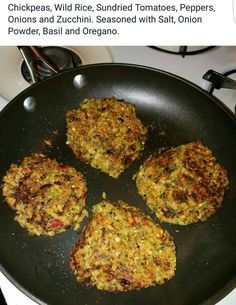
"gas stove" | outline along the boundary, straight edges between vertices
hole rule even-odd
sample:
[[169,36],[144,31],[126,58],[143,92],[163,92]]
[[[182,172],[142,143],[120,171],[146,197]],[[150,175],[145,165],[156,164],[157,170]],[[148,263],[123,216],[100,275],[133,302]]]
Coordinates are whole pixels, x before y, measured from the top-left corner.
[[[199,86],[206,91],[211,91],[211,84],[202,78],[206,71],[212,69],[220,73],[226,73],[229,71],[235,71],[236,67],[236,47],[225,46],[213,47],[202,47],[154,46],[150,47],[132,46],[133,47],[125,46],[101,47],[90,46],[88,47],[70,46],[65,48],[77,55],[77,64],[87,64],[103,62],[110,62],[129,63],[143,65],[152,67],[172,73],[186,79]],[[4,72],[4,76],[0,81],[0,110],[4,107],[6,103],[27,87],[31,85],[29,80],[27,80],[27,75],[22,76],[23,66],[23,60],[20,53],[16,47],[10,46],[0,47],[0,69]],[[34,305],[37,304],[28,298],[15,287],[0,273],[0,286],[6,299],[8,305]],[[235,111],[236,97],[236,90],[224,89],[219,90],[214,90],[212,94],[222,101],[233,113]],[[236,304],[236,288],[231,293],[218,303],[218,305],[231,305]],[[235,72],[228,76],[236,80],[236,74]]]

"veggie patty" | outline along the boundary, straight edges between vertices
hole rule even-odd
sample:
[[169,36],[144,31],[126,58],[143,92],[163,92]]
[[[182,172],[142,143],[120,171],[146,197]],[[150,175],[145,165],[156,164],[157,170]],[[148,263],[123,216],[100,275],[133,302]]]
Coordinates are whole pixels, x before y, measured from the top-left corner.
[[56,233],[64,232],[66,228],[72,226],[77,231],[83,218],[88,214],[84,208],[87,191],[86,183],[81,173],[69,166],[47,158],[42,154],[33,154],[23,159],[21,165],[12,164],[3,179],[3,194],[9,206],[16,211],[15,219],[20,225],[28,230],[30,234],[52,236]]
[[185,144],[167,151],[159,155],[149,157],[140,168],[136,176],[136,183],[138,191],[151,209],[155,212],[157,217],[162,221],[181,225],[185,225],[196,222],[199,220],[204,221],[209,217],[214,214],[221,205],[228,183],[227,173],[225,169],[217,163],[211,151],[200,142],[192,142],[194,143]]
[[70,258],[70,265],[73,272],[76,276],[78,282],[90,286],[96,286],[99,290],[114,291],[124,291],[142,288],[158,284],[162,284],[175,275],[176,259],[175,246],[172,237],[149,217],[143,213],[140,209],[131,206],[121,201],[115,203],[104,200],[93,207],[93,215],[85,229],[81,238],[72,250]]
[[118,100],[114,98],[99,98],[95,99],[91,98],[84,99],[81,103],[79,109],[68,111],[66,116],[67,122],[67,143],[72,149],[76,157],[91,165],[92,167],[97,168],[115,178],[117,178],[134,160],[138,158],[144,147],[147,137],[147,129],[136,116],[135,106],[131,104],[127,103],[123,100]]

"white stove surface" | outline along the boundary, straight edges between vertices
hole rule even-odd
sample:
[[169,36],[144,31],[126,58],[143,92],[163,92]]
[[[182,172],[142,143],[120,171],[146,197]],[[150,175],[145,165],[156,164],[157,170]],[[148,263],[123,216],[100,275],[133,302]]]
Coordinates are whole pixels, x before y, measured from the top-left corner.
[[[173,55],[157,51],[147,47],[138,47],[120,46],[118,47],[111,47],[98,51],[102,53],[100,60],[93,57],[93,62],[107,62],[112,61],[114,62],[138,64],[152,67],[167,71],[182,77],[198,85],[206,90],[209,88],[209,83],[201,78],[207,70],[212,69],[218,72],[223,73],[229,70],[236,68],[236,47],[228,47],[224,46],[215,48],[205,53],[183,57],[177,55]],[[0,273],[0,286],[6,299],[8,305],[36,305],[36,303],[27,297],[8,281],[2,273]],[[22,90],[22,82],[24,87],[30,86],[26,82],[19,77],[19,79],[15,80],[15,84],[11,83],[11,91],[6,91],[4,82],[6,82],[6,79],[0,81],[0,110],[8,103],[4,99],[11,99]],[[214,91],[214,95],[218,97],[227,107],[233,111],[236,103],[236,90],[222,90],[218,91]],[[236,305],[236,288],[233,291],[220,301],[217,305]],[[0,58],[0,68],[3,69],[3,63]],[[7,47],[13,52],[15,52],[14,47]],[[93,48],[93,56],[96,50]],[[1,46],[0,48],[0,55],[1,53]]]

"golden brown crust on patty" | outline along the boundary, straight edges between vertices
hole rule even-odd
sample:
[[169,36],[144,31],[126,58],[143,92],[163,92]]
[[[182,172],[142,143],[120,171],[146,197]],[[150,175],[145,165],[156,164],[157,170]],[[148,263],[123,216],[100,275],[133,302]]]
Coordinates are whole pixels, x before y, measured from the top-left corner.
[[20,165],[12,164],[3,179],[3,194],[8,204],[16,213],[15,219],[20,225],[28,230],[30,234],[52,236],[56,233],[64,232],[66,228],[71,226],[75,229],[79,228],[80,223],[87,214],[84,208],[87,191],[86,183],[81,173],[71,167],[47,158],[41,154],[35,154],[26,157]]
[[185,225],[196,222],[199,220],[203,221],[215,213],[222,203],[223,197],[228,185],[227,173],[225,169],[216,162],[215,158],[210,150],[199,142],[193,142],[169,150],[159,155],[149,157],[140,168],[136,176],[136,184],[139,192],[146,202],[149,207],[155,212],[157,217],[162,221],[168,222],[176,224]]
[[114,291],[126,291],[136,289],[143,288],[157,284],[162,284],[174,276],[176,264],[175,246],[172,237],[149,217],[136,207],[132,207],[121,201],[114,203],[107,201],[103,201],[94,206],[92,218],[84,230],[82,237],[72,250],[70,257],[70,265],[73,272],[76,276],[78,282],[90,286],[96,286],[99,290]]
[[111,176],[116,178],[129,166],[131,162],[138,158],[144,146],[147,136],[147,130],[143,125],[141,121],[136,117],[135,106],[122,100],[118,100],[114,98],[101,98],[96,99],[88,98],[82,101],[79,109],[73,110],[67,112],[67,142],[77,157],[94,167],[103,171]]

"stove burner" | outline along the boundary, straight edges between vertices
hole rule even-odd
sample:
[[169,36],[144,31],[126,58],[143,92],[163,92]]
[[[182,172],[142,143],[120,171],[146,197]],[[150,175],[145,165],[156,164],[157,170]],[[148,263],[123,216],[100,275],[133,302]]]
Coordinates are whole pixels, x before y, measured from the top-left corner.
[[[40,50],[44,56],[48,61],[50,63],[54,66],[60,71],[66,70],[75,67],[77,67],[82,64],[82,62],[80,58],[77,54],[72,51],[62,47],[56,47],[52,46],[54,47],[44,47],[40,48]],[[44,63],[40,61],[35,65],[35,69],[39,80],[41,80],[52,75],[52,71],[48,69]],[[25,61],[24,60],[21,66],[21,72],[25,80],[31,84],[33,83]]]
[[214,48],[215,48],[215,46],[201,47],[196,47],[195,51],[190,49],[194,49],[194,47],[184,46],[180,46],[175,49],[177,50],[172,50],[167,47],[167,48],[164,47],[150,46],[149,47],[155,50],[171,54],[180,55],[184,58],[187,55],[195,55],[203,53],[208,51]]

